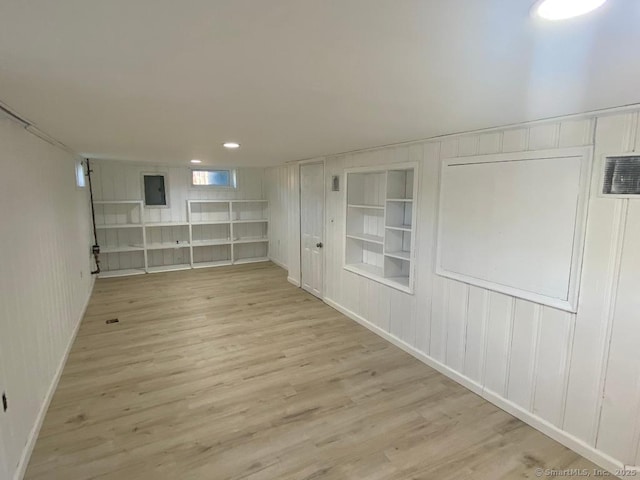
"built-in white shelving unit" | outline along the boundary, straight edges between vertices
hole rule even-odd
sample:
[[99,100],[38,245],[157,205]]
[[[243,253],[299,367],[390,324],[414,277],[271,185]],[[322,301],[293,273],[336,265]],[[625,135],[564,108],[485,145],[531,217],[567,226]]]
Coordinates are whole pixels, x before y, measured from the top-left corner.
[[144,206],[142,201],[95,201],[98,240],[102,253],[101,278],[238,264],[268,261],[268,202],[264,200],[187,200],[187,222],[144,222]]
[[402,164],[382,168],[378,167],[352,169],[346,170],[346,197],[345,250],[344,267],[345,269],[408,293],[413,293],[414,259],[413,249],[415,234],[416,211],[413,207],[417,185],[416,164]]
[[111,277],[142,274],[146,273],[145,232],[143,218],[143,201],[95,201],[94,205],[96,225],[97,240],[101,248],[101,277]]

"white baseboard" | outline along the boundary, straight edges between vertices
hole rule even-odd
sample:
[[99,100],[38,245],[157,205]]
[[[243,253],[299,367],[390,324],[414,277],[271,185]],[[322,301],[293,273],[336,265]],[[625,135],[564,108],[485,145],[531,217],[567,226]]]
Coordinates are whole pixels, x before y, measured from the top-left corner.
[[623,470],[634,471],[636,467],[626,467],[619,461],[563,430],[494,392],[486,389],[480,384],[436,360],[370,322],[361,316],[330,299],[324,298],[325,303],[421,361],[502,409],[586,458],[594,463],[611,472]]
[[296,286],[296,287],[300,287],[300,282],[296,279],[292,277],[288,276],[287,278],[288,282]]
[[72,347],[87,309],[95,284],[95,276],[92,276],[91,286],[80,316],[75,325],[71,336],[69,340],[62,358],[47,392],[33,427],[29,435],[14,476],[14,480],[22,480],[26,472],[27,467],[49,407],[67,361]]
[[288,269],[287,265],[286,265],[280,261],[272,257],[269,257],[269,260],[281,268],[285,270],[289,270]]

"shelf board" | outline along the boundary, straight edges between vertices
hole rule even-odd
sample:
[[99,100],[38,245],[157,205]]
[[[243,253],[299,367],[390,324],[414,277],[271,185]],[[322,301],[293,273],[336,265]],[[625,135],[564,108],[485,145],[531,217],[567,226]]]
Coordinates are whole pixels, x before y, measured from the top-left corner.
[[156,222],[154,223],[147,223],[146,222],[145,227],[166,227],[183,226],[187,226],[190,224],[187,222]]
[[410,225],[402,225],[400,226],[387,226],[384,228],[391,230],[404,231],[411,232],[412,230],[412,226]]
[[348,207],[350,208],[365,209],[384,210],[384,206],[380,205],[374,205],[354,204],[349,204]]
[[387,199],[387,202],[413,202],[413,199],[411,198],[391,198]]
[[233,242],[234,244],[255,243],[262,243],[267,242],[269,241],[268,237],[246,237],[244,238],[234,239]]
[[217,220],[212,220],[210,221],[203,221],[191,222],[192,227],[193,226],[200,225],[214,225],[225,224],[229,224],[232,222],[229,220],[223,220],[215,221]]
[[399,285],[408,289],[409,287],[409,277],[407,276],[396,276],[394,277],[387,277],[386,280],[399,284]]
[[187,270],[191,268],[191,264],[177,264],[175,265],[170,265],[151,267],[148,268],[148,273],[154,273],[167,272],[174,271]]
[[120,205],[128,205],[126,204],[138,206],[142,204],[142,200],[131,200],[133,201],[124,200],[114,201],[102,200],[100,201],[94,201],[95,206],[96,205],[107,205],[111,204]]
[[232,264],[231,260],[218,260],[220,261],[200,262],[194,263],[193,266],[194,269],[205,268],[224,266],[232,265]]
[[146,274],[145,270],[141,268],[142,269],[128,269],[108,271],[103,271],[97,276],[100,278],[114,278],[118,277],[135,275]]
[[243,258],[234,260],[233,264],[246,264],[251,263],[264,262],[269,261],[269,257],[249,257],[247,258]]
[[106,253],[104,254],[113,253],[133,252],[140,251],[141,253],[145,249],[141,246],[127,245],[125,246],[111,247],[107,247],[101,248],[101,253]]
[[381,245],[384,243],[383,237],[374,235],[357,233],[358,234],[347,234],[346,237],[353,239]]
[[254,200],[231,200],[231,203],[268,203],[268,200],[263,200],[258,199]]
[[393,252],[385,252],[384,255],[391,258],[394,258],[402,260],[410,261],[410,252],[406,251],[395,251]]
[[196,247],[212,246],[221,245],[227,245],[232,243],[231,239],[227,238],[225,239],[217,239],[201,240],[193,241],[191,245],[195,248]]
[[369,275],[373,275],[381,277],[383,276],[383,268],[374,265],[363,263],[356,263],[352,264],[346,264],[345,268],[355,273],[363,273]]
[[232,201],[230,200],[203,200],[196,199],[192,200],[188,200],[189,203],[200,203],[219,204],[228,204]]
[[114,229],[133,228],[142,228],[144,224],[105,224],[103,225],[96,225],[96,229]]
[[356,264],[345,264],[344,269],[351,272],[371,279],[377,282],[407,293],[413,293],[409,286],[409,277],[383,277],[383,268],[363,263],[358,263]]
[[187,248],[191,245],[187,242],[177,244],[175,243],[155,243],[147,244],[147,250],[157,250],[172,249]]
[[245,220],[233,220],[232,224],[233,223],[235,224],[250,223],[267,223],[268,221],[268,219],[247,219]]

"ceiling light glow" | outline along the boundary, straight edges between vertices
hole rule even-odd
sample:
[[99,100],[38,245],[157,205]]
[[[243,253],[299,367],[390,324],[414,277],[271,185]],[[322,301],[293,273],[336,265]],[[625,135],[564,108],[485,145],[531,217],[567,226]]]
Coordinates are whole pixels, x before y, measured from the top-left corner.
[[202,163],[201,160],[197,159],[192,159],[190,162],[194,164],[198,164]]
[[553,21],[562,20],[586,14],[598,8],[604,4],[607,0],[540,0],[533,6],[532,11],[535,15],[544,19]]
[[236,149],[240,147],[240,144],[236,142],[226,142],[222,145],[226,148],[229,149]]

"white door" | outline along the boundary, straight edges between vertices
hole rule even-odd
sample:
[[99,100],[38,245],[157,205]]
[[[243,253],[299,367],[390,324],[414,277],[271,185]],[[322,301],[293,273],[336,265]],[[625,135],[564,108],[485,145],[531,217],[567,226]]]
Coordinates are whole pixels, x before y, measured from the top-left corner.
[[324,210],[324,167],[323,163],[302,164],[300,171],[300,183],[301,189],[300,193],[301,235],[301,272],[302,288],[316,296],[322,298],[323,274],[323,232]]

